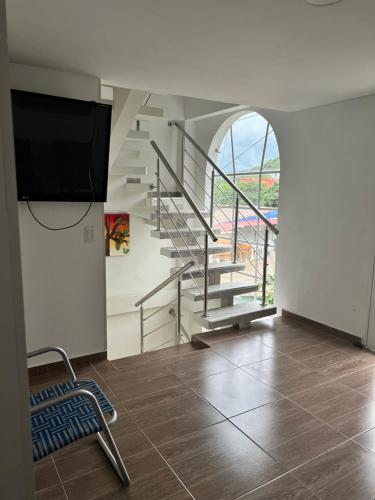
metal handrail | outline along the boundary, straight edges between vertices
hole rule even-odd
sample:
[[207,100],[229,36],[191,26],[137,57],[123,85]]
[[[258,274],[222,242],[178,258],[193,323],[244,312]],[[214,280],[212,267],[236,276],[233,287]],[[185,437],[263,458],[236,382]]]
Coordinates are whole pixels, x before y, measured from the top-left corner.
[[151,140],[151,145],[155,151],[159,159],[161,160],[168,172],[171,176],[189,204],[195,214],[211,239],[216,242],[218,238],[216,236],[214,232],[209,225],[202,215],[201,212],[187,192],[185,188],[176,174],[155,142]]
[[149,292],[141,299],[135,303],[135,307],[137,307],[141,305],[170,283],[180,276],[185,272],[191,267],[195,264],[191,261],[185,265],[178,270],[169,277],[167,278],[152,290]]
[[206,153],[201,147],[185,130],[178,122],[172,122],[181,132],[194,146],[201,154],[205,159],[214,169],[231,187],[242,199],[256,214],[266,225],[274,234],[280,233],[276,226],[271,223],[260,211],[247,197],[231,180],[218,166]]

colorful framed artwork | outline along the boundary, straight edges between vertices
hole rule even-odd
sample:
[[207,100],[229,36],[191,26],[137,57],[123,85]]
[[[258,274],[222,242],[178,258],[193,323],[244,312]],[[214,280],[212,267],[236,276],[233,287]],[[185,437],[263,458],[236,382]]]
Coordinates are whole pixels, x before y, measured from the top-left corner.
[[110,213],[104,215],[105,237],[105,248],[106,256],[123,256],[129,254],[129,214],[125,213]]

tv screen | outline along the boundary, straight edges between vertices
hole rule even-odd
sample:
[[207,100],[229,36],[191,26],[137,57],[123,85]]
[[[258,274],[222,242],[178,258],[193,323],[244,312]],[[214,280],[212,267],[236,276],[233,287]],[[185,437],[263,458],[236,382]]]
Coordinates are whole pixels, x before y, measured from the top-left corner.
[[108,165],[111,118],[111,106],[94,102],[77,100],[21,91],[11,90],[17,179],[18,201],[75,201],[102,202],[106,201],[107,191]]

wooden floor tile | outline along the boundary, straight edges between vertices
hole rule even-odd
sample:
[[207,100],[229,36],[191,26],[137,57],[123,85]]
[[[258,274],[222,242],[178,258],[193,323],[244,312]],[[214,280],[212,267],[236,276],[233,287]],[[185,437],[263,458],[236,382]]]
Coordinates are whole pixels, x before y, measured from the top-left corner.
[[224,341],[216,344],[213,348],[216,352],[220,354],[236,365],[241,366],[260,361],[274,357],[279,355],[279,353],[273,349],[259,342],[254,338],[250,336],[243,336],[243,337],[236,339]]
[[209,426],[224,420],[224,417],[202,398],[192,392],[190,395],[181,400],[177,400],[171,403],[141,411],[132,413],[133,418],[151,440],[155,444],[160,444],[196,430],[202,428]]
[[292,472],[301,482],[317,493],[328,488],[331,484],[339,481],[360,468],[366,466],[371,466],[375,469],[375,455],[370,452],[365,450],[353,442],[347,442],[319,457],[318,457]]
[[189,384],[193,389],[197,391],[211,404],[219,411],[228,418],[233,416],[282,398],[280,394],[257,380],[238,368],[233,370],[194,381]]
[[231,500],[278,476],[283,472],[283,468],[268,455],[245,436],[229,422],[223,422],[198,432],[194,433],[161,446],[159,450],[195,498],[203,500]]
[[212,349],[205,349],[193,354],[195,355],[182,356],[175,358],[171,361],[167,361],[164,366],[166,367],[183,381],[191,380],[230,370],[236,368],[236,366],[223,357],[217,354]]
[[67,496],[66,498],[65,492],[62,485],[61,484],[57,484],[57,485],[44,489],[37,491],[35,496],[36,500],[66,500]]
[[281,477],[270,482],[256,490],[242,497],[241,500],[312,500],[318,498],[314,495],[290,474],[286,474]]

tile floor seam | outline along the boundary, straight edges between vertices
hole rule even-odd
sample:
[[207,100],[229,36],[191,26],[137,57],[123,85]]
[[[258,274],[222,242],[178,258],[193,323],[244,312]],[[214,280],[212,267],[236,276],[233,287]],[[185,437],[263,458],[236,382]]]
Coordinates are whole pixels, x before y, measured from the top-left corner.
[[287,400],[294,404],[307,413],[311,416],[317,419],[323,424],[330,427],[333,430],[347,439],[350,439],[343,433],[339,431],[331,425],[309,411],[305,409],[300,405],[294,401],[286,397]]
[[51,459],[53,463],[55,469],[58,477],[59,479],[60,484],[63,490],[64,494],[66,498],[66,500],[69,500],[69,498],[68,496],[62,480],[58,469],[54,459],[53,454],[51,454]]
[[249,440],[255,445],[259,448],[268,456],[275,462],[280,465],[283,465],[277,460],[266,450],[258,443],[252,438],[249,436],[239,427],[233,422],[229,419],[227,420],[237,429]]
[[[171,368],[167,367],[165,367],[167,370],[171,372],[171,374],[175,376],[184,383],[192,382],[197,380],[211,376],[217,375],[222,373],[226,373],[227,372],[232,371],[238,368],[238,366],[234,365],[233,368],[225,369],[221,371],[217,372],[207,375],[203,375],[203,376],[187,380],[188,381],[184,382],[181,375],[179,375],[171,370]],[[233,364],[234,363],[227,359],[222,356],[223,358],[224,359],[225,359]]]
[[[259,491],[264,487],[278,480],[283,477],[288,476],[286,475],[291,475],[297,480],[298,480],[294,475],[289,472],[286,472],[260,485],[255,488],[251,489],[248,491],[233,499],[234,500],[240,500],[242,499],[248,495],[257,491]],[[306,489],[308,489],[304,484],[299,481],[300,484]]]
[[342,446],[347,443],[351,441],[351,439],[347,439],[340,443],[330,448],[317,455],[312,458],[305,461],[297,465],[286,471],[286,473],[294,474],[293,473],[293,472],[300,468],[301,468],[311,462],[329,453],[337,448]]
[[141,431],[144,435],[145,437],[150,443],[152,447],[158,454],[166,465],[168,469],[172,472],[179,482],[192,498],[194,500],[195,500],[195,498],[187,487],[182,480],[174,470],[159,450],[154,444],[148,436],[142,431]]
[[300,484],[310,493],[316,497],[320,500],[322,500],[320,496],[311,488],[303,483],[295,474],[291,473],[290,474],[291,476],[296,479],[299,483]]
[[357,472],[361,470],[363,466],[358,466],[348,472],[348,473],[341,476],[334,481],[330,482],[329,485],[326,486],[316,491],[318,492],[314,494],[316,495],[319,495],[324,492],[327,488],[340,482],[344,479],[350,476],[353,472]]
[[[226,416],[207,399],[195,389],[187,384],[186,382],[187,387],[190,389],[201,398],[211,406],[218,412],[227,420],[229,420],[233,418],[253,410],[267,405],[271,403],[264,403],[249,410],[249,409],[229,417]],[[277,391],[278,390],[273,389],[274,391],[279,393],[281,398],[271,402],[276,402],[286,398],[286,397]],[[251,377],[253,376],[249,374],[248,374],[245,370],[245,373]],[[264,383],[257,379],[257,381],[265,385]],[[239,369],[241,367],[239,367],[235,369]],[[228,370],[231,371],[233,370]]]
[[106,390],[108,389],[112,396],[117,399],[117,397],[113,390],[110,387],[106,382],[103,376],[98,371],[92,363],[91,366],[93,369],[95,373],[97,373],[98,376],[104,384],[106,388]]
[[[239,369],[242,369],[245,373],[251,377],[255,378],[257,381],[271,389],[280,394],[285,398],[290,398],[288,397],[294,396],[310,389],[303,389],[300,391],[294,392],[291,394],[283,394],[280,390],[264,381],[256,376],[256,375],[248,373],[244,368],[246,367],[239,367]],[[329,382],[329,378],[328,380],[321,382],[310,388],[311,389],[312,389]],[[303,375],[309,375],[313,373],[319,373],[315,371],[313,371],[309,373],[303,373]],[[292,378],[298,378],[298,374],[297,376]]]
[[227,417],[217,408],[201,394],[194,388],[188,385],[188,382],[182,384],[185,386],[207,403],[215,410],[221,415],[223,416],[225,420],[228,420],[228,417]]

